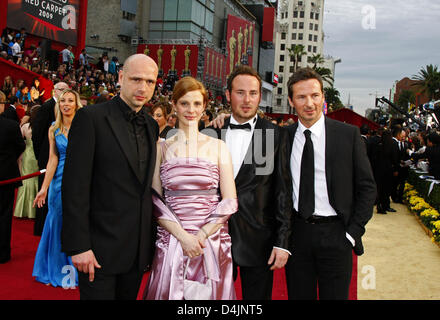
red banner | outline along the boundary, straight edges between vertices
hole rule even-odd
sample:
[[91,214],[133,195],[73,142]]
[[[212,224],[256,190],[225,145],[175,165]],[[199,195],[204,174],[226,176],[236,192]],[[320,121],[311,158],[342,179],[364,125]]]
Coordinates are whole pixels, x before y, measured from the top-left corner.
[[58,1],[40,0],[8,0],[7,26],[13,29],[19,30],[24,27],[28,33],[45,38],[75,46],[77,45],[79,22],[79,14],[80,0],[62,0]]
[[151,57],[158,65],[160,71],[162,71],[163,75],[167,75],[174,71],[176,75],[180,77],[187,74],[193,77],[197,76],[198,45],[181,45],[159,44],[143,44],[138,46],[137,53],[143,53]]
[[262,42],[273,42],[274,34],[275,14],[275,8],[274,8],[266,7],[268,8],[264,8],[263,25],[262,38]]
[[226,74],[229,75],[235,66],[241,64],[246,64],[252,66],[252,60],[255,29],[255,24],[232,15],[228,15],[227,34],[227,39],[226,37],[227,44],[228,58],[226,64]]

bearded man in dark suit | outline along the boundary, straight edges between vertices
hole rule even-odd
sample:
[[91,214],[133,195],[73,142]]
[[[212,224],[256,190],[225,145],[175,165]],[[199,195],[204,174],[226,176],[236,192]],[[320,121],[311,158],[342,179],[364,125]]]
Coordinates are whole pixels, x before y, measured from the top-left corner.
[[268,121],[259,117],[257,113],[261,99],[261,79],[255,70],[247,66],[242,65],[234,69],[229,78],[226,93],[226,98],[231,105],[232,115],[221,124],[221,120],[215,125],[222,129],[217,129],[216,135],[225,141],[232,158],[238,201],[238,210],[229,221],[229,231],[232,242],[232,254],[234,265],[235,277],[239,267],[244,300],[268,300],[272,299],[273,275],[273,270],[283,268],[289,257],[290,220],[291,216],[291,200],[288,190],[287,184],[291,183],[288,179],[287,164],[281,164],[286,158],[285,153],[287,149],[287,136],[284,130]]
[[155,120],[147,114],[144,106],[151,98],[154,92],[158,71],[156,63],[149,56],[138,54],[128,58],[119,74],[121,89],[120,95],[105,103],[86,107],[77,112],[70,129],[62,186],[63,219],[62,236],[62,250],[72,257],[72,262],[79,272],[78,278],[81,299],[107,299],[136,300],[143,273],[151,262],[153,256],[156,227],[153,220],[152,207],[151,185],[156,156],[156,143],[158,139],[158,126]]

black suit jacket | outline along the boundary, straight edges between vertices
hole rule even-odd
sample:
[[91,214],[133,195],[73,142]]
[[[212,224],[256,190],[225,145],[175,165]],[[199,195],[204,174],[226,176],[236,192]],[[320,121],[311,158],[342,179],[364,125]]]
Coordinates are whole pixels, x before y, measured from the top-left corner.
[[[16,121],[8,119],[2,115],[0,115],[0,181],[7,180],[20,177],[20,173],[17,160],[25,149],[25,143],[20,130],[19,125]],[[9,186],[17,187],[22,186],[21,182],[19,182]]]
[[[346,231],[355,241],[354,253],[358,255],[363,254],[363,246],[361,238],[365,231],[365,226],[372,216],[374,203],[376,196],[376,185],[371,170],[364,143],[361,139],[360,133],[358,128],[329,118],[325,118],[326,140],[326,177],[328,196],[330,204],[336,212],[342,219],[344,223]],[[290,139],[289,150],[287,156],[290,159],[295,134],[298,127],[298,122],[286,128],[288,129]]]
[[147,116],[146,130],[151,152],[146,177],[141,177],[136,159],[136,146],[130,142],[126,121],[119,105],[123,103],[119,96],[105,103],[82,108],[77,112],[71,126],[64,170],[62,186],[63,219],[62,234],[62,250],[69,255],[77,254],[92,249],[104,273],[109,274],[125,273],[138,261],[140,270],[145,270],[153,258],[156,227],[152,217],[152,198],[150,189],[155,166],[156,152],[156,142],[158,138],[158,125],[153,118]]
[[41,106],[38,110],[32,125],[32,137],[34,152],[40,169],[46,169],[47,164],[49,156],[49,146],[48,131],[51,125],[55,120],[55,113],[54,109],[56,104],[54,98],[51,98],[41,105]]
[[[234,262],[241,266],[251,267],[266,265],[274,246],[288,250],[289,246],[291,227],[291,216],[292,201],[287,184],[292,183],[288,179],[285,171],[287,166],[282,163],[286,159],[285,154],[287,147],[287,132],[281,128],[264,119],[258,118],[252,140],[242,165],[235,179],[238,201],[238,211],[229,219],[229,231],[232,241],[232,253]],[[225,139],[226,131],[229,125],[229,119],[227,119],[222,130],[216,130],[217,138]]]
[[392,168],[393,172],[399,172],[401,167],[400,166],[400,161],[402,156],[399,148],[399,144],[393,137],[392,142],[391,152],[392,158]]
[[2,116],[6,118],[14,121],[18,123],[20,123],[20,121],[15,108],[11,105],[10,104],[7,108],[5,105],[5,109],[2,115]]
[[440,179],[440,145],[435,145],[430,147],[426,147],[425,151],[423,153],[419,154],[413,154],[412,157],[415,162],[416,162],[420,159],[427,159],[429,163],[429,173],[437,179],[437,180]]

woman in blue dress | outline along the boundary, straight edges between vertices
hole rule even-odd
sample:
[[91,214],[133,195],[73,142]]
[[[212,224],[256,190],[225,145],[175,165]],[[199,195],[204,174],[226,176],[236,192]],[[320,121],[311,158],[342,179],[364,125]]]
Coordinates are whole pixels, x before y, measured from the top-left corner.
[[34,206],[42,207],[46,200],[46,196],[48,196],[48,213],[45,222],[43,231],[37,251],[34,264],[33,275],[37,281],[56,287],[71,288],[77,286],[77,273],[72,263],[71,258],[61,251],[62,206],[61,191],[62,178],[68,141],[68,133],[73,119],[77,110],[82,107],[78,93],[70,89],[66,89],[60,96],[55,108],[56,120],[49,129],[49,142],[50,146],[49,157],[44,180],[41,188],[34,201]]

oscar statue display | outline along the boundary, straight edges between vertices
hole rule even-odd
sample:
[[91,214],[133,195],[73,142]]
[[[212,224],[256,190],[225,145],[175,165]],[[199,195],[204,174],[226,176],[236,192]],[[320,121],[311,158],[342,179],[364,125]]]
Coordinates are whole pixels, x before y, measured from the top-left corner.
[[161,45],[160,45],[157,51],[157,62],[159,72],[158,75],[160,77],[164,76],[163,75],[162,62],[163,50]]
[[230,38],[229,39],[229,64],[230,66],[229,75],[231,74],[234,68],[234,64],[235,52],[237,44],[237,41],[235,37],[235,30],[232,30],[232,33]]
[[189,47],[190,46],[186,46],[186,48],[184,52],[185,60],[185,65],[184,69],[182,73],[182,77],[189,76],[191,76],[191,70],[189,69],[189,65],[190,61],[191,51]]

